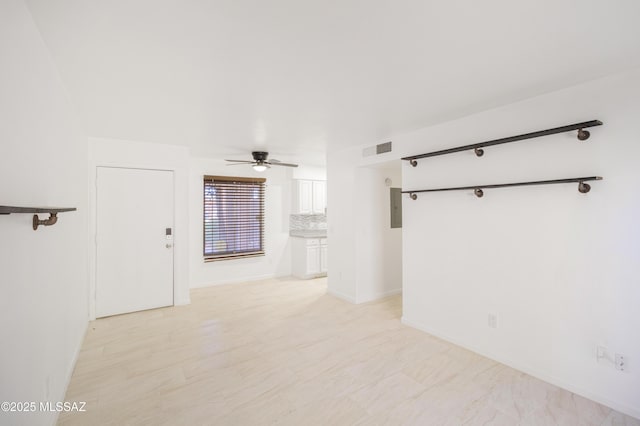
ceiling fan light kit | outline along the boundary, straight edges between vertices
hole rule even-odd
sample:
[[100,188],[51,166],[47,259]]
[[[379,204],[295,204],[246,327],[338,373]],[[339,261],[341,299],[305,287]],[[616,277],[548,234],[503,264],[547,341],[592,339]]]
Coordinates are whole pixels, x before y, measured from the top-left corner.
[[252,153],[253,161],[241,160],[224,160],[232,163],[227,165],[236,165],[247,164],[252,166],[255,171],[260,172],[264,171],[272,166],[297,167],[299,166],[297,164],[285,163],[278,161],[280,160],[272,159],[271,161],[267,161],[268,156],[268,152],[262,151],[253,151]]

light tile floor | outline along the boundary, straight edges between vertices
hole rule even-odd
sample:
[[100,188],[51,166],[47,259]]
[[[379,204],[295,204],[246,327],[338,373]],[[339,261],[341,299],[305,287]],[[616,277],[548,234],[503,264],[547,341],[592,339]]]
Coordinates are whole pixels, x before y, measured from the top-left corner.
[[61,413],[59,424],[66,425],[406,425],[640,425],[640,421],[461,348],[401,324],[401,296],[361,305],[353,305],[326,294],[326,279],[306,281],[281,279],[192,290],[192,304],[101,319],[90,324],[67,394],[66,401],[87,401],[87,413]]

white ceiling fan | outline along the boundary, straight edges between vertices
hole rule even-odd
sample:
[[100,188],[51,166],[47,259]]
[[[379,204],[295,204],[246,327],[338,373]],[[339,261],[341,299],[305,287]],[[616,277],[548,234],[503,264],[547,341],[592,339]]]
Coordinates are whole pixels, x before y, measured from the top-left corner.
[[227,164],[228,166],[233,165],[237,165],[248,164],[252,165],[254,170],[260,172],[264,171],[272,166],[298,167],[298,164],[285,163],[278,161],[280,160],[272,159],[271,161],[267,161],[268,156],[268,152],[260,151],[252,151],[253,161],[241,160],[224,160],[234,164]]

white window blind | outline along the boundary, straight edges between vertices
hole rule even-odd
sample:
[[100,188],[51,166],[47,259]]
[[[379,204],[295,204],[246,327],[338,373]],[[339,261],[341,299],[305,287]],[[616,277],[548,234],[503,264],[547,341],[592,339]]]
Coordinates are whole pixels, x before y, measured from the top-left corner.
[[204,256],[206,260],[217,260],[264,255],[264,210],[265,178],[228,177],[218,176],[204,176]]

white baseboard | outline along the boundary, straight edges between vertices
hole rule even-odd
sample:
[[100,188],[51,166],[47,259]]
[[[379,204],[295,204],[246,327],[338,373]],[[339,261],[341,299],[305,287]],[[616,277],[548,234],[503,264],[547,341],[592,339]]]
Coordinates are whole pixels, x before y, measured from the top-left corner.
[[398,294],[402,292],[401,288],[379,293],[374,294],[364,299],[359,299],[329,288],[327,291],[329,295],[330,294],[334,296],[354,304],[360,304],[370,302],[392,296]]
[[226,280],[222,280],[211,282],[200,283],[194,284],[190,284],[190,289],[211,287],[214,286],[234,284],[270,279],[278,277],[276,274],[266,274],[264,275],[250,276],[246,277],[230,279]]
[[356,298],[357,300],[357,304],[365,303],[381,299],[402,293],[402,288],[399,288],[391,290],[385,292],[375,293],[366,298],[360,299],[361,298]]
[[518,362],[495,354],[461,342],[456,339],[441,333],[421,323],[402,316],[401,322],[406,325],[417,329],[461,347],[469,350],[517,370],[586,398],[607,406],[624,414],[640,419],[640,408],[625,405],[589,391],[582,389],[555,377]]
[[355,304],[356,302],[355,298],[335,290],[329,288],[328,290],[327,288],[327,293],[333,296],[346,301],[350,303]]
[[[77,346],[76,347],[65,382],[63,393],[60,397],[56,398],[50,396],[49,401],[66,401],[66,394],[72,378],[84,341],[89,325],[89,321],[87,321],[84,328]],[[56,412],[53,420],[52,425],[56,425],[58,422],[59,412],[60,411]]]

